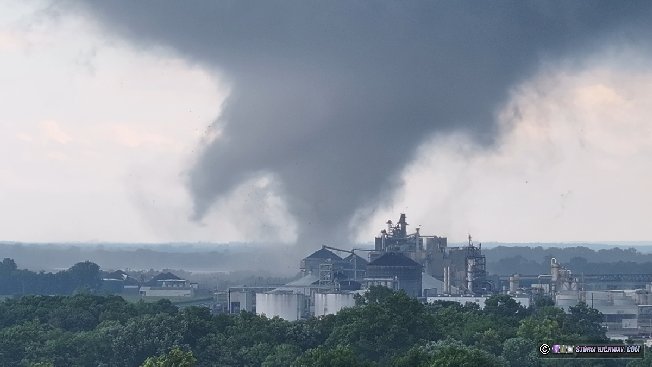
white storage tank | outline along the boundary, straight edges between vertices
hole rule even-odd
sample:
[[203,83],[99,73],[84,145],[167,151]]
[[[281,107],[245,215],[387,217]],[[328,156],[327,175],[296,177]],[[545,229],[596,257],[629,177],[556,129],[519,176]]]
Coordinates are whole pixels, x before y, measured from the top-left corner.
[[276,317],[276,316],[289,321],[293,321],[301,319],[304,313],[305,307],[305,296],[302,294],[296,294],[288,292],[282,293],[256,293],[256,315],[264,315],[269,318]]
[[575,293],[562,294],[564,293],[561,294],[557,294],[555,298],[555,300],[556,306],[562,308],[567,311],[570,306],[575,306],[579,303],[578,295]]
[[636,303],[640,305],[645,305],[649,304],[649,294],[646,292],[641,292],[636,294]]
[[315,307],[315,316],[322,316],[331,314],[335,314],[343,308],[356,306],[355,305],[354,293],[316,293],[314,305]]
[[520,286],[520,276],[519,274],[515,274],[509,277],[509,293],[514,294],[519,290]]

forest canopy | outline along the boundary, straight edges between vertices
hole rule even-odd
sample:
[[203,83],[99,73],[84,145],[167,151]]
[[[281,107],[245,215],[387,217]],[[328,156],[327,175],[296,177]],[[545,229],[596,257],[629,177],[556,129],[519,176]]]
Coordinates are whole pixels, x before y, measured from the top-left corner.
[[[335,315],[293,322],[243,312],[237,315],[212,315],[207,308],[191,307],[180,310],[165,299],[155,303],[127,302],[120,297],[79,294],[72,296],[25,296],[0,302],[0,365],[10,366],[336,366],[545,366],[554,364],[539,359],[537,349],[540,342],[606,342],[605,331],[600,325],[603,315],[582,303],[566,313],[542,299],[529,308],[523,308],[507,295],[496,295],[488,300],[483,310],[474,304],[463,305],[452,302],[421,303],[402,292],[394,292],[384,288],[373,288],[364,296],[359,298],[356,306],[344,309]],[[626,366],[628,361],[598,361],[604,366]],[[596,366],[594,359],[590,364],[577,360],[576,366]]]

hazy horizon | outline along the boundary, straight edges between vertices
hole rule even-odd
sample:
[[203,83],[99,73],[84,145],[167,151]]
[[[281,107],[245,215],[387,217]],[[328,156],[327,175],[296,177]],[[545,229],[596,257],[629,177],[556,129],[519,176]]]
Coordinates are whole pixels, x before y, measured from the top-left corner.
[[[86,248],[102,248],[106,250],[117,249],[146,249],[163,250],[167,249],[188,250],[198,249],[205,250],[227,248],[234,251],[261,248],[273,249],[277,247],[290,248],[298,247],[310,252],[312,247],[316,250],[325,245],[339,247],[343,249],[358,248],[373,248],[374,242],[363,242],[340,244],[327,243],[310,245],[286,243],[240,242],[236,241],[228,242],[213,242],[207,241],[189,242],[185,241],[163,242],[119,242],[51,241],[38,242],[22,241],[0,240],[0,245],[20,245],[78,247],[82,250]],[[544,242],[540,241],[522,242],[478,241],[474,241],[475,245],[481,244],[483,247],[490,248],[502,246],[542,247],[546,248],[555,247],[570,247],[583,246],[591,248],[652,248],[652,241],[578,241]],[[447,246],[465,246],[468,241],[449,241]]]

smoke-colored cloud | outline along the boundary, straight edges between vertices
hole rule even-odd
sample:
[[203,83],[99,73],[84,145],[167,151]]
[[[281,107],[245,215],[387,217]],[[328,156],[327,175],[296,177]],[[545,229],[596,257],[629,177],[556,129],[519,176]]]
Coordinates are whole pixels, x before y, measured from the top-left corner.
[[200,221],[215,203],[237,191],[242,184],[261,177],[274,177],[279,193],[297,222],[300,242],[346,237],[352,216],[361,208],[373,206],[378,199],[389,200],[402,185],[401,174],[424,143],[453,132],[472,138],[471,147],[495,144],[499,131],[495,116],[509,97],[511,88],[536,72],[541,61],[585,54],[606,43],[632,42],[645,45],[648,40],[652,2],[576,1],[409,2],[211,1],[188,2],[132,1],[88,1],[67,3],[61,6],[83,11],[100,21],[107,32],[123,37],[144,48],[163,46],[176,50],[182,57],[225,75],[232,90],[216,125],[219,135],[204,145],[187,179],[194,203],[194,217]]
[[380,230],[384,221],[407,208],[408,221],[413,227],[423,225],[423,233],[436,233],[462,243],[467,232],[482,241],[524,242],[607,241],[637,241],[649,238],[648,211],[652,203],[652,174],[649,169],[652,152],[652,124],[649,117],[652,113],[652,65],[634,67],[635,61],[650,58],[648,52],[609,47],[595,54],[587,55],[578,64],[558,63],[550,64],[534,77],[514,88],[513,96],[497,118],[504,130],[497,148],[489,151],[470,150],[470,140],[462,136],[449,136],[432,140],[421,149],[416,160],[403,172],[407,194],[394,203],[360,219],[362,224],[357,230],[359,241],[366,241]]

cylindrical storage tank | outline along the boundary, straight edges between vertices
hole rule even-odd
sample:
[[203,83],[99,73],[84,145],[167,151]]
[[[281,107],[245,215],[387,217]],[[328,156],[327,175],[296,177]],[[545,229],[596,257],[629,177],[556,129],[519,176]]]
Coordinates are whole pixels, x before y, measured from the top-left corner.
[[421,297],[422,289],[422,265],[399,253],[389,252],[371,262],[367,266],[367,272],[366,276],[369,278],[388,278],[397,279],[398,284],[398,288],[404,290],[410,297]]
[[649,298],[648,294],[644,292],[641,292],[636,294],[636,303],[639,305],[647,305],[649,300]]
[[264,315],[269,318],[272,318],[277,316],[288,321],[300,320],[304,312],[305,305],[304,294],[284,293],[256,293],[256,315]]
[[475,264],[475,260],[471,258],[467,260],[467,272],[466,276],[467,284],[467,289],[469,292],[473,292],[474,282],[473,271]]
[[520,276],[517,274],[512,275],[514,276],[510,276],[509,281],[509,289],[510,293],[516,293],[520,287]]
[[315,316],[322,316],[331,314],[335,314],[341,310],[342,308],[355,306],[354,293],[315,293]]
[[555,302],[557,307],[563,308],[565,310],[569,310],[567,309],[571,306],[575,306],[579,303],[578,295],[573,293],[571,294],[557,294],[555,298]]
[[554,283],[558,281],[560,273],[560,266],[557,261],[556,258],[551,258],[551,283],[552,281]]

